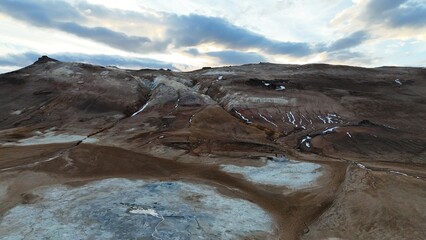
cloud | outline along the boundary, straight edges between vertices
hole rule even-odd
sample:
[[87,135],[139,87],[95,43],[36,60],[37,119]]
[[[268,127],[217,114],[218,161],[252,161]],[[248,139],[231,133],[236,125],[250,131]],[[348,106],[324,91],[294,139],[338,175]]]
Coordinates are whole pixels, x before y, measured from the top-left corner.
[[327,50],[330,52],[351,48],[357,46],[361,44],[368,39],[369,39],[369,34],[365,31],[358,31],[349,35],[337,40],[331,44],[329,46]]
[[370,0],[367,4],[367,9],[373,18],[374,14],[380,14],[394,9],[398,7],[403,3],[407,1],[408,0]]
[[[110,9],[100,5],[91,4],[83,1],[78,1],[73,5],[63,1],[43,0],[5,0],[0,2],[0,11],[14,18],[36,26],[56,29],[111,46],[118,49],[134,52],[157,52],[164,51],[169,47],[179,48],[184,47],[193,47],[205,43],[213,43],[228,49],[234,49],[240,51],[251,51],[255,50],[271,54],[287,55],[295,57],[304,57],[314,53],[309,44],[305,42],[293,42],[273,40],[217,17],[211,17],[194,14],[186,15],[180,15],[158,12],[154,14],[114,9]],[[154,41],[145,36],[136,36],[112,30],[103,26],[87,27],[88,21],[102,22],[102,19],[114,19],[118,22],[134,21],[141,25],[147,22],[153,22],[167,29],[161,39]]]
[[[342,1],[335,3],[332,12],[324,8],[320,16],[310,14],[306,15],[305,8],[315,8],[326,4],[305,7],[307,2],[296,4],[292,1],[285,1],[293,4],[287,12],[279,11],[271,15],[261,14],[260,9],[266,13],[271,7],[270,3],[245,3],[239,6],[251,7],[250,11],[223,10],[221,6],[230,3],[225,1],[213,4],[190,0],[186,3],[161,3],[151,0],[139,8],[126,8],[131,10],[110,7],[109,3],[94,4],[87,0],[0,0],[0,12],[2,16],[7,15],[26,24],[39,27],[37,32],[43,33],[44,28],[53,29],[68,34],[54,34],[67,41],[58,41],[54,43],[56,51],[67,51],[84,52],[88,47],[81,43],[77,43],[77,50],[67,49],[69,43],[74,44],[75,38],[68,35],[69,34],[91,40],[89,52],[100,51],[95,49],[108,49],[119,55],[126,55],[123,51],[141,54],[155,52],[170,56],[174,63],[209,64],[216,64],[215,59],[223,64],[238,64],[263,61],[267,59],[284,61],[316,61],[328,57],[334,61],[338,60],[344,62],[345,58],[355,61],[374,59],[372,55],[360,56],[363,54],[354,51],[367,52],[373,45],[390,38],[403,39],[416,39],[423,42],[426,36],[422,28],[426,28],[426,3],[422,0],[372,0]],[[94,55],[68,54],[58,53],[58,58],[62,57],[71,61],[85,61],[103,65],[138,66],[143,63],[149,63],[149,59],[136,58],[126,59],[119,56]],[[25,58],[22,54],[15,56],[17,61],[1,57],[0,67],[21,62],[32,63],[39,54]],[[45,35],[40,35],[29,44],[23,43],[31,46],[26,48],[41,52],[54,50],[40,45],[41,41],[48,43],[50,39],[40,40]],[[24,42],[25,33],[12,38]],[[196,8],[207,15],[191,14]],[[346,33],[341,39],[335,38],[334,33]],[[374,50],[369,52],[380,56],[386,53]],[[328,24],[330,17],[338,13],[331,24]],[[289,41],[285,38],[294,39],[297,35],[301,40]],[[3,46],[7,53],[14,51]],[[10,31],[5,34],[14,34],[19,31]],[[104,46],[109,46],[122,51],[113,50]],[[163,62],[150,62],[162,66]],[[266,32],[268,36],[259,33]],[[99,52],[105,55],[109,52]],[[238,5],[238,1],[232,2]]]
[[25,52],[27,53],[10,54],[2,56],[0,56],[0,66],[17,66],[21,67],[29,65],[36,61],[41,55],[34,52]]
[[[108,66],[116,66],[126,68],[162,68],[177,69],[170,63],[148,58],[126,57],[115,55],[94,54],[94,55],[85,54],[77,53],[55,53],[53,54],[49,54],[49,57],[56,59],[60,61],[69,62],[83,62],[97,65]],[[26,53],[13,54],[2,56],[0,56],[0,66],[12,66],[23,67],[31,64],[37,60],[42,54],[34,52],[24,52]]]
[[61,21],[80,21],[86,19],[80,13],[69,4],[63,1],[45,0],[35,1],[37,0],[2,0],[0,3],[0,11],[12,17],[29,23],[33,25],[44,27],[49,27],[55,24],[55,19],[61,19]]
[[194,56],[196,56],[200,55],[200,51],[199,53],[198,49],[194,48],[190,48],[184,51],[184,52]]
[[420,27],[425,27],[426,23],[426,6],[422,5],[411,5],[405,8],[399,9],[398,13],[394,14],[390,19],[390,22],[391,26],[396,27],[411,27],[415,28]]
[[169,22],[171,26],[168,32],[168,36],[172,39],[173,44],[178,47],[196,46],[205,43],[213,43],[237,50],[246,50],[255,48],[270,54],[279,54],[295,56],[306,56],[312,54],[312,50],[308,44],[303,42],[287,42],[272,40],[261,35],[250,31],[241,27],[236,26],[221,18],[204,16],[194,14],[181,16],[175,15],[169,17]]
[[409,27],[413,28],[424,27],[426,23],[426,3],[414,0],[369,0],[366,5],[364,11],[362,15],[364,19],[375,23],[385,23],[387,26],[395,28],[402,27]]
[[266,60],[264,57],[256,53],[252,52],[245,52],[229,50],[225,50],[227,51],[221,51],[211,52],[205,53],[210,56],[219,58],[222,65],[223,64],[241,64],[254,63],[258,63]]
[[155,48],[156,44],[151,44],[151,40],[147,37],[129,36],[124,33],[118,32],[113,31],[107,28],[101,27],[97,27],[91,28],[82,26],[78,24],[70,22],[65,23],[58,23],[57,28],[65,32],[71,33],[80,37],[87,38],[100,42],[119,49],[130,51],[142,51],[146,49],[150,49]]
[[[204,16],[195,14],[181,16],[174,14],[160,13],[156,15],[120,10],[113,10],[97,5],[80,2],[74,6],[62,1],[56,1],[46,0],[42,1],[28,0],[5,0],[0,2],[0,10],[12,17],[37,26],[56,29],[105,44],[115,48],[133,52],[164,51],[171,43],[178,48],[182,47],[195,46],[205,43],[211,43],[238,50],[247,50],[256,49],[271,54],[281,54],[299,57],[309,55],[314,52],[306,42],[290,42],[273,40],[233,24],[221,18]],[[103,27],[88,27],[82,24],[88,20],[86,10],[99,18],[114,16],[125,20],[127,16],[134,20],[140,20],[140,24],[145,21],[161,23],[168,29],[162,40],[153,41],[145,36],[131,36],[123,32],[119,32]]]
[[12,17],[36,26],[57,29],[81,37],[93,40],[121,50],[136,52],[158,51],[163,49],[167,45],[163,42],[157,42],[153,43],[148,37],[130,36],[124,33],[111,30],[104,27],[86,27],[76,22],[85,20],[85,17],[78,12],[72,5],[62,1],[54,1],[46,0],[42,1],[26,0],[19,0],[15,1],[11,0],[0,1],[0,10],[4,13]]
[[74,62],[83,62],[105,66],[116,66],[126,68],[163,68],[176,69],[173,64],[149,58],[129,57],[120,56],[116,55],[111,55],[97,54],[93,55],[73,53],[56,53],[51,55],[52,57],[61,61]]
[[143,22],[158,23],[158,24],[162,23],[162,17],[164,14],[155,11],[153,12],[147,12],[141,13],[141,12],[125,10],[113,8],[108,8],[104,6],[90,3],[83,1],[78,1],[74,6],[79,12],[88,17],[94,17],[99,19],[113,21],[117,22],[124,21],[127,23],[130,22],[139,22],[137,23]]

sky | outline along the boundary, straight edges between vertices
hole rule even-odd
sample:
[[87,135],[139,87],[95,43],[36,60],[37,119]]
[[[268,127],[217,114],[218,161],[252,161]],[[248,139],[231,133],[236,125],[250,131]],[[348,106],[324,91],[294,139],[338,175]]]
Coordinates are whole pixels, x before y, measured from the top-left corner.
[[151,68],[168,68],[181,71],[188,71],[208,66],[223,66],[265,62],[289,64],[324,63],[350,65],[367,67],[390,66],[426,66],[426,0],[246,0],[242,1],[234,0],[122,0],[118,1],[96,0],[0,0],[0,72],[7,72],[29,65],[43,54],[62,61],[83,62],[107,66],[111,65],[130,69]]

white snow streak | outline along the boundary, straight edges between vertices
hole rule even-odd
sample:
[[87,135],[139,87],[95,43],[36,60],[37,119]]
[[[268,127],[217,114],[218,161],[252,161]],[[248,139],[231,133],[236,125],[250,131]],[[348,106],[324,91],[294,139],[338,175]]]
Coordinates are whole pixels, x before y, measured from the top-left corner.
[[276,127],[278,127],[275,123],[269,120],[261,114],[259,113],[258,115],[266,121],[270,123]]
[[410,175],[401,172],[395,171],[390,170],[389,172],[392,173],[405,176],[409,176]]
[[235,110],[235,113],[248,124],[251,124],[252,123],[249,119],[245,117],[239,112]]
[[323,131],[322,133],[324,134],[332,132],[336,129],[340,127],[337,126],[335,127],[329,128]]
[[318,116],[319,119],[323,121],[324,125],[325,124],[327,123],[325,119],[324,119],[320,116]]
[[402,85],[402,83],[399,79],[396,79],[393,81],[399,85]]
[[140,113],[140,112],[144,111],[144,109],[148,106],[148,102],[144,105],[143,106],[140,110],[139,110],[131,115],[131,117],[133,117]]

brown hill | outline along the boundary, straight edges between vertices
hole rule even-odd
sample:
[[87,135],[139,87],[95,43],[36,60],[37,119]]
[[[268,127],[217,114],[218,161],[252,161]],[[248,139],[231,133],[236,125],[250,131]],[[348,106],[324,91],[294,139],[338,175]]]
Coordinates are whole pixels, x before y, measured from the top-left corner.
[[[276,228],[267,238],[292,239],[296,238],[313,239],[341,238],[346,239],[383,239],[396,238],[421,239],[426,233],[421,223],[425,223],[426,176],[425,165],[426,127],[426,69],[401,67],[364,68],[321,64],[295,65],[283,65],[266,63],[217,68],[207,68],[191,72],[175,72],[160,70],[129,70],[97,66],[87,64],[62,62],[43,56],[33,64],[20,70],[0,75],[0,179],[7,188],[2,195],[1,213],[5,216],[22,201],[22,196],[41,186],[55,184],[73,184],[114,177],[134,178],[168,181],[180,179],[214,186],[223,194],[234,199],[245,199],[255,204],[272,216]],[[280,161],[282,155],[289,159],[320,164],[321,176],[307,189],[249,181],[251,176],[225,171],[225,165],[263,169],[271,162]],[[286,177],[266,172],[261,178],[271,181]],[[245,235],[246,239],[264,239],[267,235],[253,232]],[[293,172],[292,181],[297,182],[304,177],[303,173]],[[253,176],[260,176],[259,169]]]

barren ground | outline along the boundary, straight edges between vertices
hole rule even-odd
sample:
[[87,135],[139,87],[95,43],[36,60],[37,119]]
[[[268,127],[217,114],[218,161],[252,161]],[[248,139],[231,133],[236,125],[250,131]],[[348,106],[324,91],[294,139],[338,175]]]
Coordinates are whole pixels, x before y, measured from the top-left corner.
[[[17,71],[0,75],[0,234],[5,239],[72,238],[72,232],[83,238],[126,239],[132,238],[151,239],[271,239],[423,239],[425,235],[426,210],[426,128],[426,70],[422,68],[383,67],[370,69],[320,64],[300,65],[279,65],[266,63],[220,68],[208,68],[186,73],[146,69],[137,71],[103,67],[77,63],[63,63],[44,57],[32,65]],[[38,215],[41,220],[26,216]],[[98,210],[92,207],[104,203]]]

